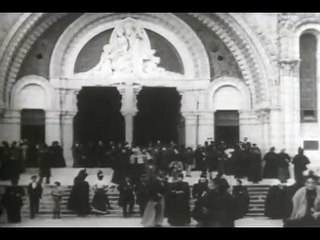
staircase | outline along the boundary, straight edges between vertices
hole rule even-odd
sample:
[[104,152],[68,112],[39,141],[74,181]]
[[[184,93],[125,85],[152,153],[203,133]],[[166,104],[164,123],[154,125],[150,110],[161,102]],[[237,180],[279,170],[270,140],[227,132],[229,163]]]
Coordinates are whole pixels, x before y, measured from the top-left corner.
[[248,217],[259,217],[264,216],[265,202],[266,196],[270,187],[269,185],[247,185],[248,190],[250,199],[249,206],[249,210],[247,214]]
[[[265,200],[269,186],[267,185],[247,185],[249,193],[250,198],[249,211],[247,215],[249,217],[255,217],[264,216],[264,206]],[[40,206],[39,213],[36,218],[51,218],[52,216],[53,202],[50,193],[52,189],[52,186],[47,186],[43,188],[42,200],[41,198],[40,202]],[[119,207],[118,202],[119,193],[116,188],[114,189],[110,189],[108,192],[109,201],[113,209],[111,209],[109,214],[105,215],[108,217],[122,217],[122,209]],[[67,204],[70,192],[72,187],[70,186],[63,187],[64,194],[62,198],[62,212],[61,210],[62,217],[75,216],[77,215],[75,213],[67,209]],[[22,218],[30,218],[29,199],[27,195],[24,198],[24,204],[21,211]],[[138,217],[139,216],[139,209],[138,205],[135,205],[134,210],[135,214],[134,215]],[[0,186],[0,196],[2,197],[6,186]],[[191,209],[193,209],[194,203],[194,199],[190,200]],[[94,194],[93,190],[90,190],[90,199],[92,199]],[[25,185],[25,193],[27,193],[27,188]]]

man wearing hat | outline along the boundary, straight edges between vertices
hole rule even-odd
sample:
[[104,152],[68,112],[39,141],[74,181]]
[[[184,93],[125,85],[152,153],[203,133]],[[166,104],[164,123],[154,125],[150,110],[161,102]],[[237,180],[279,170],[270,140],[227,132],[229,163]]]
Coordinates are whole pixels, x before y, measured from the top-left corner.
[[37,180],[37,176],[35,175],[34,174],[31,178],[32,182],[28,185],[28,191],[30,207],[30,218],[32,219],[34,218],[36,213],[38,213],[39,209],[39,203],[42,193],[42,189],[41,185]]

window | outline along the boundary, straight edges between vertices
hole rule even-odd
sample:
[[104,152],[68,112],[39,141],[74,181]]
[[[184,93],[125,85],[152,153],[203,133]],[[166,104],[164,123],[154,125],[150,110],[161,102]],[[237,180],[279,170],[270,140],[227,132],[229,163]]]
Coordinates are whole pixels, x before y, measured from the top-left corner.
[[316,58],[317,50],[317,39],[312,33],[306,33],[300,36],[300,57],[301,61],[300,66],[300,96],[301,122],[317,122],[317,56]]

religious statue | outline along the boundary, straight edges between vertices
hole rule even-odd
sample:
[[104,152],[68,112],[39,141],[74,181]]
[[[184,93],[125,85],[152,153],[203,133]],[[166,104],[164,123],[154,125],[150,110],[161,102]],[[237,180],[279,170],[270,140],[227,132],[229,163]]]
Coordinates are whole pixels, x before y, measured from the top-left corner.
[[118,76],[126,76],[134,74],[135,76],[146,77],[157,77],[160,75],[168,75],[177,77],[181,77],[181,74],[166,71],[165,69],[158,66],[160,62],[160,58],[155,55],[156,51],[152,48],[146,31],[141,27],[137,21],[131,18],[126,18],[115,27],[111,35],[109,43],[105,45],[98,64],[89,71],[75,74],[78,77],[95,77]]

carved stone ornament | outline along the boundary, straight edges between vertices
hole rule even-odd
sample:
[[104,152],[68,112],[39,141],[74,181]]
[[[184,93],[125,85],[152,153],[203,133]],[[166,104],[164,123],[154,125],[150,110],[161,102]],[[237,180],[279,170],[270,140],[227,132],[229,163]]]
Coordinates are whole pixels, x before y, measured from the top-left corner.
[[98,64],[94,67],[86,72],[76,73],[75,77],[79,78],[98,77],[96,78],[105,77],[122,77],[135,76],[143,78],[152,78],[166,76],[172,78],[181,78],[183,75],[177,73],[166,71],[165,69],[158,66],[160,62],[160,58],[155,55],[156,51],[152,48],[147,34],[143,27],[134,19],[129,17],[121,21],[114,29],[111,35],[109,43],[105,45]]

